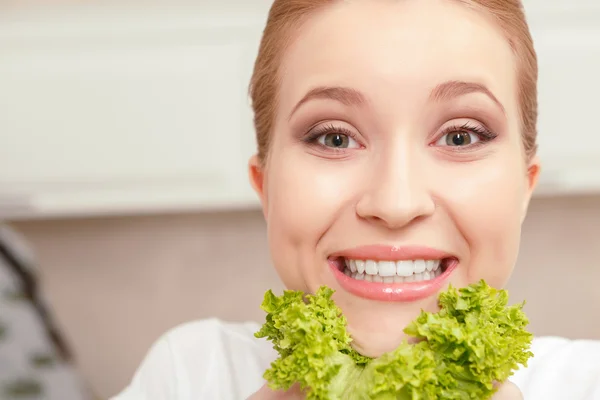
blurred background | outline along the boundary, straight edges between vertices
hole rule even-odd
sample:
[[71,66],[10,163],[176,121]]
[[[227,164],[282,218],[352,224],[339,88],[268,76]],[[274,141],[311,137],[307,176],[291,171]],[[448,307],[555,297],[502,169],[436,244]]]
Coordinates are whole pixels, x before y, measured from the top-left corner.
[[[262,215],[246,177],[246,161],[256,149],[246,88],[269,5],[269,0],[124,1],[74,0],[0,0],[0,399],[80,400],[109,398],[125,386],[151,344],[168,329],[191,319],[214,317],[237,321],[262,320],[259,304],[266,288],[282,289],[270,263]],[[600,4],[594,0],[524,0],[540,59],[540,154],[544,167],[541,182],[524,226],[522,251],[509,289],[515,301],[526,300],[534,334],[600,339],[600,320],[595,309],[600,303],[600,268],[600,133],[597,122],[600,87]]]

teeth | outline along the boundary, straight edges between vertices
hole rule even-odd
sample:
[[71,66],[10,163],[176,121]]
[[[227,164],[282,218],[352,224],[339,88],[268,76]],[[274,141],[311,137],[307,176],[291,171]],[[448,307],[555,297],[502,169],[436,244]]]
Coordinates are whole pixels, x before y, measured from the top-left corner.
[[365,268],[365,272],[369,275],[377,275],[378,271],[377,264],[376,262],[371,260],[367,260],[366,263]]
[[360,274],[364,274],[365,270],[365,261],[361,260],[355,260],[355,264],[357,269],[357,272]]
[[436,261],[430,260],[427,261],[423,260],[418,260],[414,261],[414,274],[423,273],[426,269],[430,271],[432,270],[428,268],[429,263],[433,263]]
[[356,273],[357,272],[356,261],[354,260],[346,260],[346,267],[351,270],[352,273]]
[[381,283],[392,283],[415,282],[434,279],[442,274],[441,266],[441,260],[415,260],[387,261],[361,260],[351,260],[345,259],[345,265],[344,274],[358,280]]
[[[426,269],[427,271],[431,271],[435,269],[439,266],[439,263],[437,263],[437,265],[435,260],[427,260],[426,263]],[[421,271],[422,272],[425,270]]]
[[392,277],[396,275],[396,263],[392,261],[386,261],[382,262],[378,262],[378,275],[382,276],[383,277]]
[[414,262],[412,261],[397,261],[396,264],[397,270],[397,274],[398,276],[407,277],[413,275],[414,272],[415,274],[415,269]]

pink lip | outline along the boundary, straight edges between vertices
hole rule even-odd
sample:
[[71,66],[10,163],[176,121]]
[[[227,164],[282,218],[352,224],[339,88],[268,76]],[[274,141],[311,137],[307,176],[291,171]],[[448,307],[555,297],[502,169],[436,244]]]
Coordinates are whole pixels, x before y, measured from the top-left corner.
[[415,247],[417,246],[406,247],[377,245],[372,246],[364,246],[345,250],[335,253],[330,256],[332,258],[342,257],[351,259],[383,261],[414,260],[424,259],[425,260],[436,260],[454,257],[454,256],[446,252],[427,247]]
[[[425,247],[367,246],[334,253],[331,257],[329,263],[335,277],[343,289],[357,296],[377,301],[396,302],[408,302],[415,301],[429,297],[438,292],[458,265],[458,260],[453,256],[445,252]],[[362,260],[386,261],[430,259],[451,259],[445,271],[439,276],[432,280],[416,282],[387,284],[356,280],[344,274],[338,267],[338,261],[339,257]]]

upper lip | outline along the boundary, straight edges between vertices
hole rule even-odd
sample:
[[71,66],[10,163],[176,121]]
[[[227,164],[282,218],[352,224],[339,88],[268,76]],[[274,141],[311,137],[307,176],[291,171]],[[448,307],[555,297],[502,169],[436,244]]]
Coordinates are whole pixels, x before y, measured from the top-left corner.
[[364,260],[385,261],[416,260],[439,260],[449,258],[456,258],[455,256],[445,251],[425,246],[401,245],[370,245],[347,249],[336,252],[329,257],[334,258],[338,258],[342,257],[348,259]]

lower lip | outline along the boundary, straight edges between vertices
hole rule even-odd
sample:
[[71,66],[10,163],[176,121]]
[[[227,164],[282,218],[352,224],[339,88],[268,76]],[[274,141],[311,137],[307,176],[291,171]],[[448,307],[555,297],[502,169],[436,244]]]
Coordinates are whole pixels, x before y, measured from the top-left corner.
[[357,296],[372,300],[388,302],[406,302],[417,301],[431,296],[439,291],[458,264],[458,260],[452,260],[447,263],[445,271],[437,277],[430,280],[414,282],[386,284],[354,279],[344,274],[338,267],[335,261],[329,261],[335,277],[343,289]]

